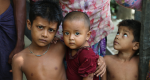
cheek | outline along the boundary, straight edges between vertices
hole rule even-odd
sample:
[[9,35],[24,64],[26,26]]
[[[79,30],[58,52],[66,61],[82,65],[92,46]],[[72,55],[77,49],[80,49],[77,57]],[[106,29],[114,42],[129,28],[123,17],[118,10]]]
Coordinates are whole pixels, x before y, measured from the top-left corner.
[[68,38],[67,37],[63,37],[63,39],[66,45],[66,42],[68,42]]

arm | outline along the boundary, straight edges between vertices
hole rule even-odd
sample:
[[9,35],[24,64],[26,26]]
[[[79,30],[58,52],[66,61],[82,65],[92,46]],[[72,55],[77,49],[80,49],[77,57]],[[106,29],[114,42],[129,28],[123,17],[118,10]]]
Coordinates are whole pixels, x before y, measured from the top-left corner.
[[[107,70],[101,78],[103,80],[107,80]],[[104,56],[104,58],[107,66],[107,62],[106,59],[107,61],[107,56]]]
[[26,0],[13,0],[14,6],[14,14],[16,27],[17,33],[17,41],[16,45],[14,49],[10,54],[9,57],[9,61],[8,61],[11,65],[13,55],[14,55],[24,49],[24,33],[26,21]]
[[94,74],[95,73],[92,73],[90,74],[86,77],[83,78],[83,80],[93,80]]
[[98,66],[97,65],[96,72],[93,74],[96,75],[97,77],[100,76],[102,77],[106,71],[106,65],[105,61],[103,57],[99,56],[99,58],[97,62]]
[[14,56],[12,63],[13,76],[13,80],[22,80],[23,76],[23,74],[21,70],[21,65],[23,60],[21,59],[23,58],[15,57],[18,55]]

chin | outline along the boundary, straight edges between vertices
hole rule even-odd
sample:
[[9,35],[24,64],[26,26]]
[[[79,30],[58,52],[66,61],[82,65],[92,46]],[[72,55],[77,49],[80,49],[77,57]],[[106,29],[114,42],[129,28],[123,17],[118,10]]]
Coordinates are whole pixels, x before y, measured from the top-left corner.
[[116,50],[120,50],[118,48],[114,46],[115,51]]
[[71,49],[76,49],[78,48],[72,47],[68,47]]
[[47,44],[42,43],[38,44],[39,46],[43,47],[49,45]]

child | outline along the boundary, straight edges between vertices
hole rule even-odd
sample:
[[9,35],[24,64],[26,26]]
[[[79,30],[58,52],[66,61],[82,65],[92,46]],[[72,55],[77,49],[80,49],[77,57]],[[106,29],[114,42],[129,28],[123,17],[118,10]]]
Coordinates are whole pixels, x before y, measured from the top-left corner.
[[64,19],[63,26],[63,36],[65,45],[69,48],[68,49],[66,56],[67,66],[67,76],[68,80],[99,80],[99,77],[94,77],[93,79],[93,74],[96,70],[97,63],[96,65],[96,63],[99,56],[94,53],[92,49],[87,42],[90,37],[91,33],[90,28],[90,21],[87,15],[84,13],[76,11],[75,11],[67,14]]
[[[55,44],[50,43],[53,39],[63,18],[61,10],[57,3],[56,3],[49,1],[38,1],[40,2],[36,2],[32,7],[30,11],[30,20],[27,20],[27,26],[30,31],[31,29],[32,43],[28,47],[19,53],[15,56],[14,55],[12,67],[13,69],[13,79],[16,80],[22,80],[22,76],[23,72],[25,74],[27,79],[30,80],[66,80],[65,67],[64,69],[63,59],[66,52],[65,51],[65,47],[63,43],[59,41]],[[99,75],[101,73],[100,69],[98,71]],[[101,68],[102,67],[97,67],[100,68]]]
[[139,51],[139,47],[140,33],[141,23],[137,21],[133,20],[123,20],[123,21],[119,23],[118,27],[119,27],[117,34],[114,40],[114,48],[119,51],[117,55],[113,55],[105,56],[104,58],[106,63],[107,69],[106,69],[107,71],[102,78],[102,80],[138,80],[138,76],[139,72],[138,74],[139,70],[138,72],[139,56],[137,54]]
[[30,11],[30,20],[27,20],[27,26],[30,31],[31,29],[32,42],[29,46],[15,56],[14,55],[12,67],[13,71],[13,80],[22,80],[23,72],[28,80],[66,80],[65,68],[64,67],[63,61],[65,53],[65,48],[62,42],[59,41],[55,44],[50,44],[50,43],[53,39],[63,18],[62,13],[60,8],[56,3],[47,1],[42,1],[44,2],[38,2],[33,5]]
[[[62,9],[63,15],[64,16],[68,13],[72,11],[77,11],[86,12],[90,19],[91,26],[90,27],[91,35],[89,40],[88,41],[92,48],[95,53],[101,55],[99,56],[104,56],[106,51],[106,42],[107,44],[105,37],[114,29],[114,25],[112,24],[110,10],[110,0],[56,0],[54,1],[59,1],[61,9]],[[60,24],[60,26],[56,34],[56,36],[62,39],[63,40],[62,26]],[[41,1],[46,1],[44,0],[30,0],[30,2]],[[103,72],[101,76],[104,74],[105,70],[104,68],[103,71]],[[96,70],[95,74],[99,75],[97,71]],[[30,35],[25,35],[28,36]],[[28,31],[27,29],[26,31]],[[102,57],[101,59],[103,59]]]

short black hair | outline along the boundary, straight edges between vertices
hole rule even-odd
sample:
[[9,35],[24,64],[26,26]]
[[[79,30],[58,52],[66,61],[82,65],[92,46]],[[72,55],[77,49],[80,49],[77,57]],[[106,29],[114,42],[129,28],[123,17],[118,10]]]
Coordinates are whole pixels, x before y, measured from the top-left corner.
[[140,41],[140,37],[141,27],[141,23],[139,21],[127,19],[128,20],[125,20],[121,21],[118,25],[118,27],[123,26],[127,27],[133,31],[133,34],[134,38],[133,42],[136,41],[134,42],[139,42]]
[[58,28],[61,23],[63,19],[62,11],[60,7],[56,2],[49,0],[45,0],[41,1],[38,1],[33,4],[30,9],[29,18],[31,22],[31,26],[34,20],[35,20],[37,16],[39,16],[43,18],[48,20],[50,22],[57,22],[58,23],[57,28],[58,30]]
[[77,11],[73,11],[69,13],[64,17],[64,19],[63,24],[65,20],[71,20],[69,21],[76,20],[84,20],[84,21],[90,31],[90,20],[87,14],[83,12]]
[[[140,38],[141,28],[141,22],[140,22],[136,20],[131,20],[133,19],[129,20],[131,19],[127,19],[122,21],[118,24],[118,27],[125,26],[123,27],[127,27],[134,32],[133,33],[134,38],[133,42],[140,42]],[[136,55],[139,51],[139,48],[136,52]]]

